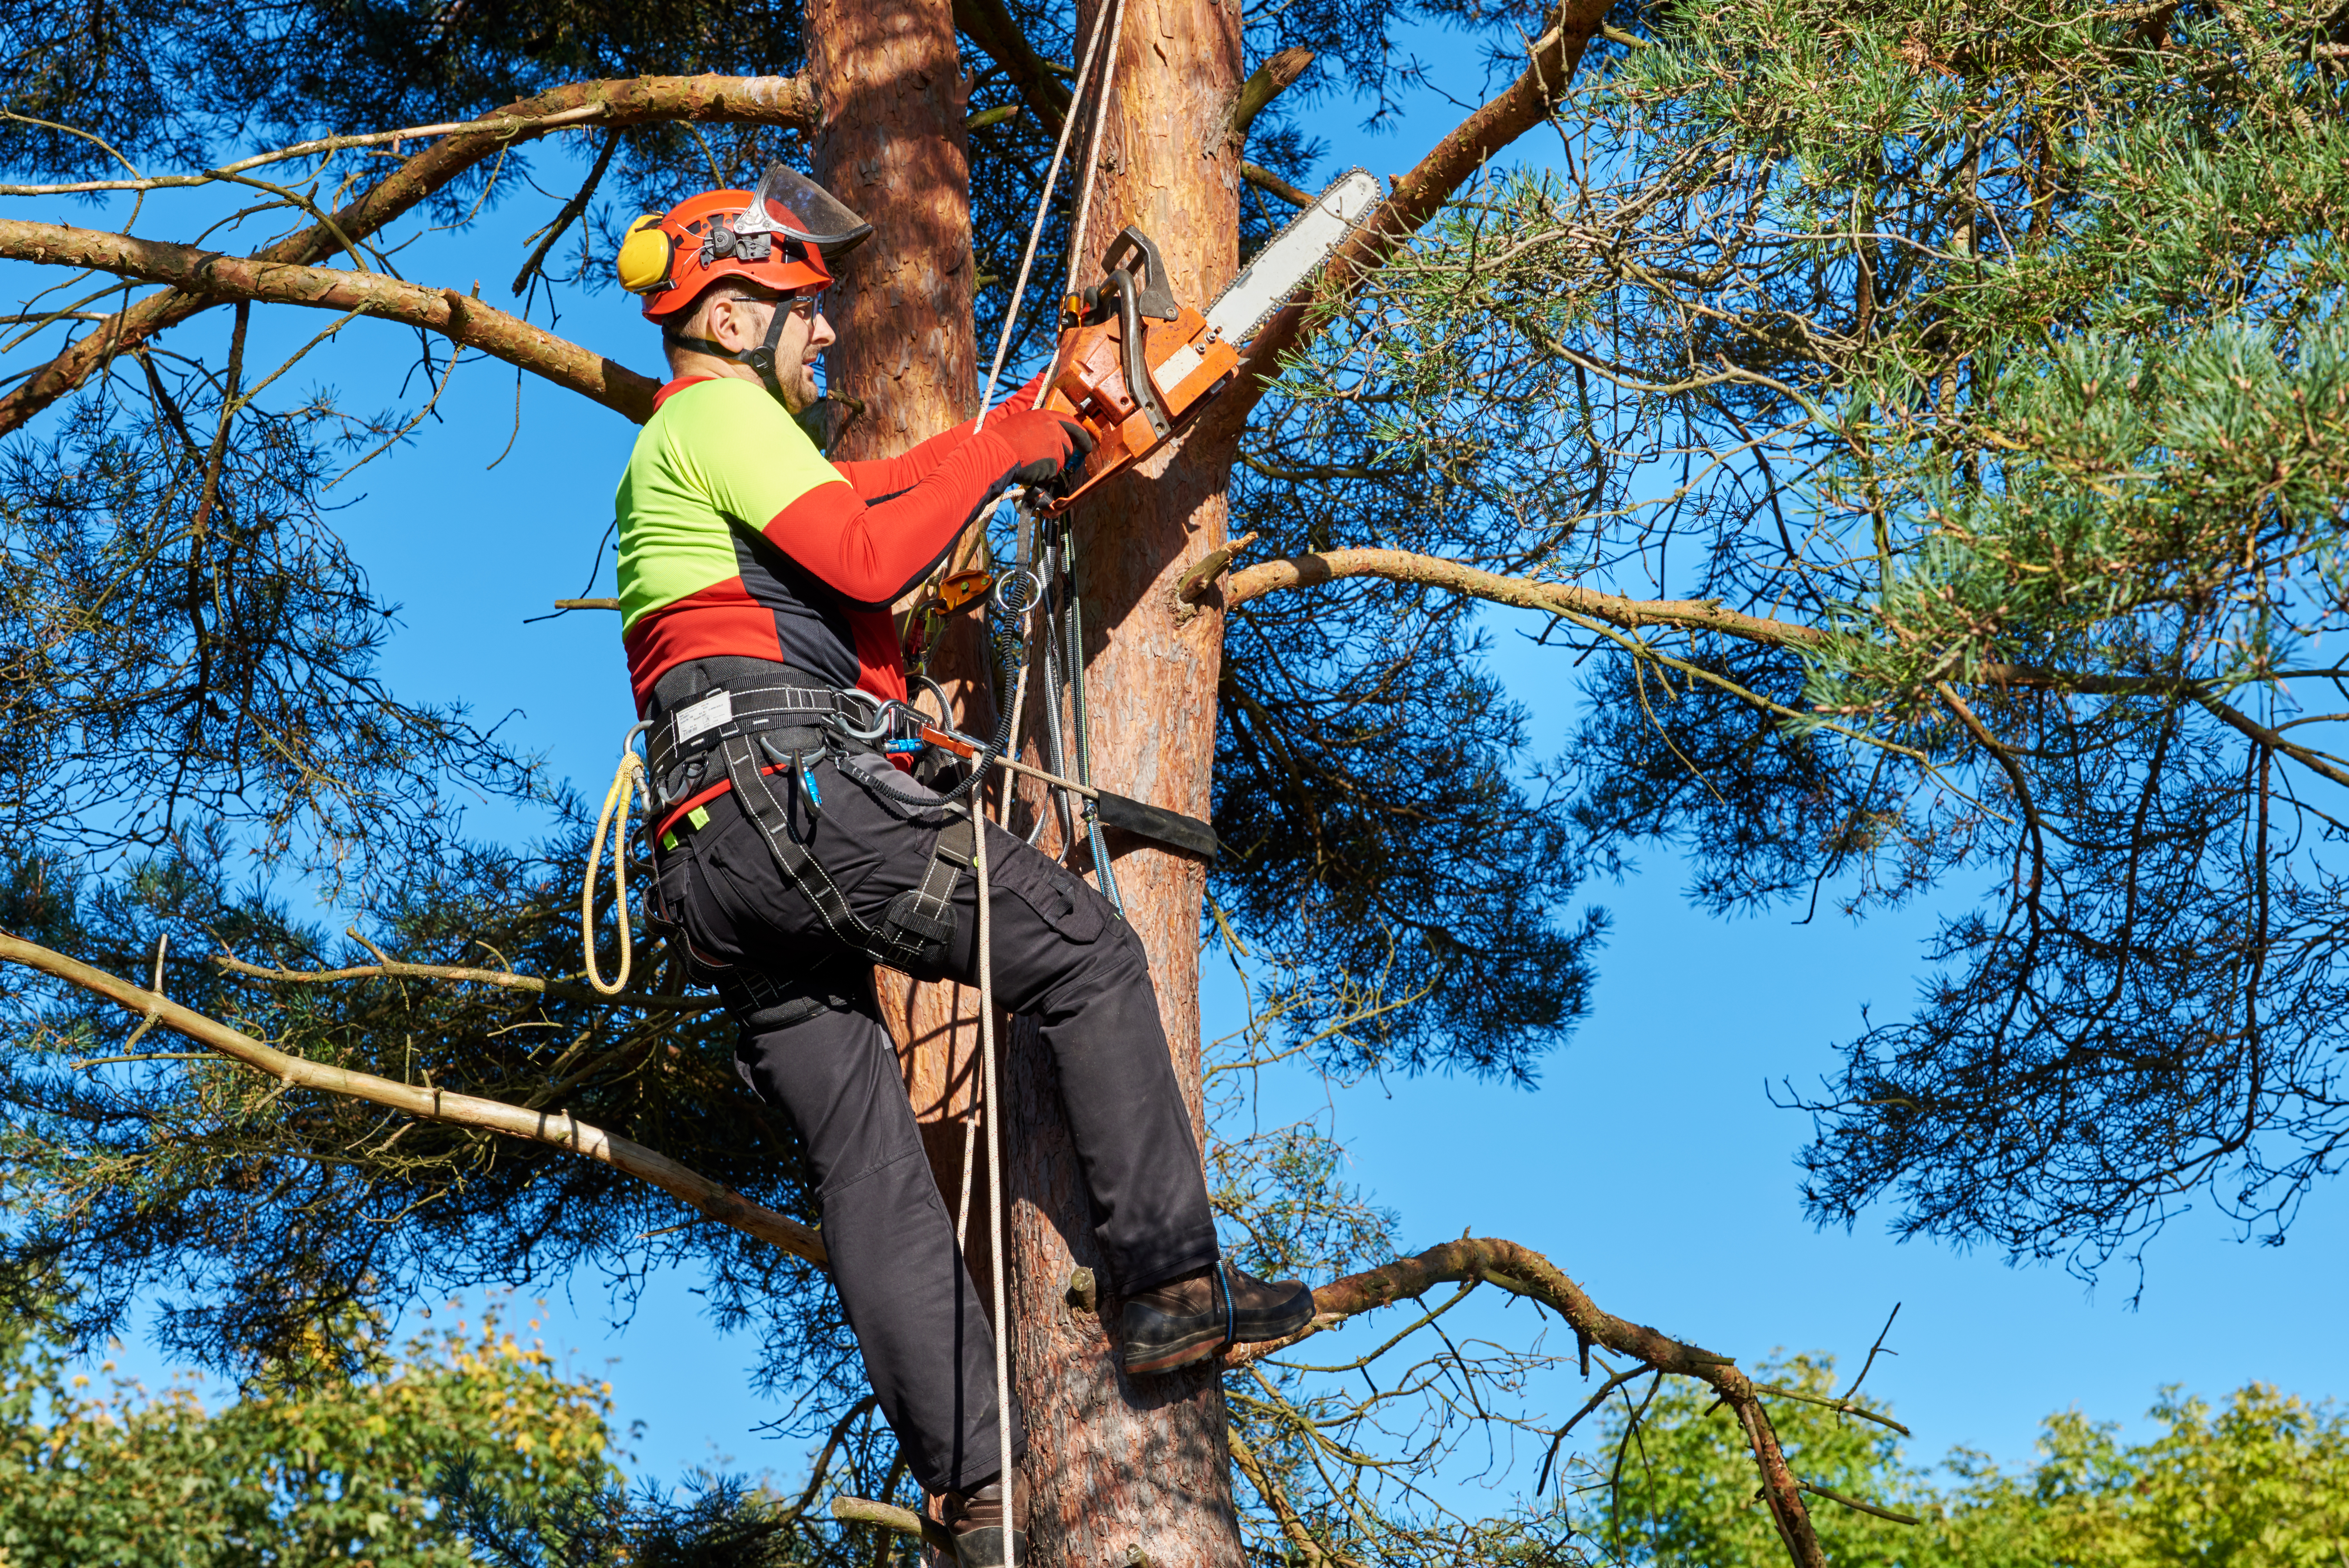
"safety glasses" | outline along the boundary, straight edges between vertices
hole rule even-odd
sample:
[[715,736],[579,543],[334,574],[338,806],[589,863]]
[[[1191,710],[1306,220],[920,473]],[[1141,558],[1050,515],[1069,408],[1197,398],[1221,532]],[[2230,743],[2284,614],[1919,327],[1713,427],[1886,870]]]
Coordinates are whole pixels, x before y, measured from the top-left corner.
[[820,290],[777,297],[736,293],[726,296],[731,302],[772,305],[780,312],[809,321],[823,314],[823,292]]

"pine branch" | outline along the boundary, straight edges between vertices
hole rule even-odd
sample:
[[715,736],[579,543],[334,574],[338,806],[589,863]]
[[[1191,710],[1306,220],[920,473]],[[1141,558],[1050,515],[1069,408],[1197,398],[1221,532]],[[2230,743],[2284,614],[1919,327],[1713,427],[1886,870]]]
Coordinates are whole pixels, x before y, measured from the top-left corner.
[[140,1018],[150,1017],[222,1055],[275,1078],[285,1087],[302,1087],[387,1107],[419,1118],[488,1130],[547,1145],[612,1166],[657,1187],[705,1216],[821,1266],[827,1263],[823,1241],[813,1230],[712,1181],[652,1149],[575,1120],[564,1112],[530,1110],[494,1100],[402,1083],[378,1076],[318,1063],[271,1047],[230,1026],[52,950],[0,934],[0,960],[39,970],[112,1002]]
[[[619,127],[665,119],[812,128],[821,113],[814,85],[803,77],[649,77],[570,84],[480,117],[475,129],[454,132],[402,163],[399,168],[330,216],[255,253],[253,262],[304,265],[324,261],[386,226],[480,163],[521,142],[574,126]],[[141,300],[108,319],[0,400],[0,434],[6,434],[85,383],[114,357],[232,295],[212,296],[175,288]]]
[[236,256],[109,232],[0,218],[0,258],[96,270],[173,286],[158,300],[250,300],[302,305],[401,322],[440,334],[462,346],[474,347],[598,402],[639,424],[649,418],[658,383],[471,296],[446,288],[435,289],[371,272],[296,264]]

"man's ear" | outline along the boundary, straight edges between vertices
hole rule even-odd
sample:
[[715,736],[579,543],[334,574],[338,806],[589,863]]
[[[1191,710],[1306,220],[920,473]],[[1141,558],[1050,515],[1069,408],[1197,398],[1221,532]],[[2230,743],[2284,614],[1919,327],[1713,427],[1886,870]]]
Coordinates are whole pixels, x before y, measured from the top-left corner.
[[726,299],[712,301],[706,308],[704,335],[731,350],[739,349],[740,345],[727,345],[718,332],[718,318],[722,309],[728,322],[734,325],[739,332],[739,322],[732,307],[734,299],[729,295]]

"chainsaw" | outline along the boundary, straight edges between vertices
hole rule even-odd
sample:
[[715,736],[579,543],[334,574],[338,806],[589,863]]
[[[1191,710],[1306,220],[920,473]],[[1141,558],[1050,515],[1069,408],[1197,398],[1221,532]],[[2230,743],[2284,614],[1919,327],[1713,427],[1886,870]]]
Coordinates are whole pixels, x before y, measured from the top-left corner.
[[1340,175],[1259,252],[1203,314],[1175,300],[1165,263],[1154,242],[1133,225],[1121,230],[1102,256],[1102,279],[1063,301],[1063,326],[1042,407],[1075,418],[1094,439],[1094,449],[1041,510],[1060,513],[1104,480],[1159,449],[1234,377],[1242,346],[1313,276],[1375,207],[1380,197],[1375,177],[1358,168]]

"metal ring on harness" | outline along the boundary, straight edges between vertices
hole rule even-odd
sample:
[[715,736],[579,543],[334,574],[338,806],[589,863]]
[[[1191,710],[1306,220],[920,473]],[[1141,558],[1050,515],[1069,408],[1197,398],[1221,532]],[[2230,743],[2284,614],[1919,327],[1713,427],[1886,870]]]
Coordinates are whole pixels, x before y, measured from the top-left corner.
[[[1009,615],[1025,615],[1042,600],[1043,585],[1038,574],[1030,566],[1019,565],[1000,573],[992,592],[992,602],[998,609]],[[1017,603],[1009,592],[1016,583],[1019,588]]]
[[893,699],[884,699],[856,688],[841,688],[837,695],[841,699],[860,701],[871,705],[874,716],[870,727],[861,727],[850,719],[846,713],[835,708],[829,720],[830,725],[850,738],[871,744],[879,742],[890,730],[890,709],[903,706]]

